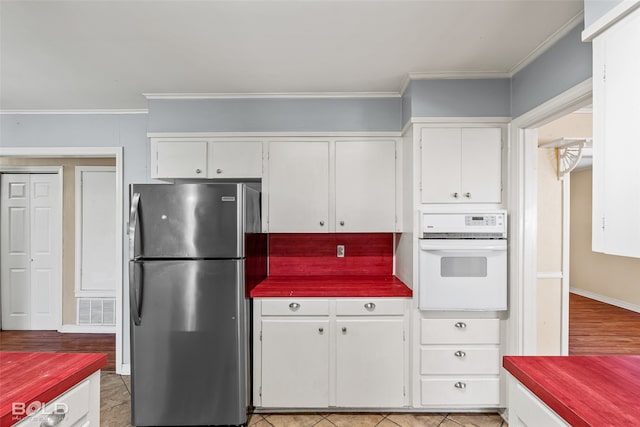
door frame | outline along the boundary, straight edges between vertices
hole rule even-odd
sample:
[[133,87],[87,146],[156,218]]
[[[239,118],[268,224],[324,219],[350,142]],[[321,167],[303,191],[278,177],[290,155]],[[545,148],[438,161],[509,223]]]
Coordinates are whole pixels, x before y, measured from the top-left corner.
[[[509,183],[510,241],[510,315],[507,328],[507,343],[506,354],[515,355],[533,355],[537,354],[536,341],[536,295],[537,273],[537,208],[537,128],[592,103],[592,79],[589,78],[511,121],[508,176]],[[568,329],[568,304],[563,304],[562,323],[561,327],[564,334]]]
[[123,340],[124,336],[123,325],[123,280],[124,246],[123,248],[124,233],[123,220],[124,216],[123,207],[123,197],[124,193],[123,184],[123,147],[41,147],[7,148],[0,147],[0,157],[34,157],[104,157],[115,158],[116,178],[116,213],[116,230],[121,230],[116,235],[116,244],[114,249],[120,262],[116,262],[116,276],[121,278],[116,284],[116,370],[117,374],[129,373],[129,366],[123,365]]
[[[62,324],[63,279],[62,272],[62,252],[63,246],[62,241],[63,235],[62,231],[63,223],[63,167],[59,166],[0,166],[0,175],[17,173],[22,174],[56,174],[57,176],[59,190],[57,200],[55,201],[59,214],[59,219],[56,225],[60,231],[59,234],[60,238],[54,243],[55,247],[57,270],[57,285],[52,291],[58,299],[58,303],[55,308],[55,330],[60,331]],[[0,330],[2,327],[2,308],[0,305]],[[2,260],[0,256],[0,269],[2,266]],[[0,281],[0,288],[2,283]]]

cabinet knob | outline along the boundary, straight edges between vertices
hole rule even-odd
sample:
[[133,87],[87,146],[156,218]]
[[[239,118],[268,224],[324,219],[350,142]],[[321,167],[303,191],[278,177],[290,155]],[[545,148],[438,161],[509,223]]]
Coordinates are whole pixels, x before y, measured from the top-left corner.
[[466,355],[467,354],[463,351],[457,351],[453,354],[457,357],[460,358],[464,358]]
[[217,174],[221,174],[222,173],[222,169],[217,169],[216,172]]
[[364,303],[364,308],[369,311],[373,311],[374,310],[376,306],[375,303],[370,302],[365,304]]
[[324,226],[325,222],[326,221],[321,221],[319,222],[320,226]]
[[322,333],[323,335],[324,329],[323,327],[319,327],[318,330],[318,331],[321,335]]
[[198,169],[195,170],[196,173],[199,174],[203,171],[202,170],[198,168]]
[[289,308],[293,311],[297,311],[300,307],[300,304],[298,303],[293,302],[289,304]]
[[456,193],[453,193],[453,197],[457,199],[459,197],[459,193],[458,192],[454,192]]
[[454,388],[455,387],[459,389],[465,389],[466,387],[466,383],[461,382],[457,382],[454,384]]
[[346,327],[342,327],[342,329],[341,329],[343,334],[346,334],[347,330],[347,329]]
[[343,221],[341,221],[339,222],[340,226],[344,226],[345,224],[345,222]]
[[456,322],[454,326],[459,329],[463,329],[467,327],[466,323],[462,322]]
[[40,427],[53,427],[59,425],[64,419],[66,415],[66,410],[62,408],[58,408],[54,413],[47,415],[45,419],[41,422]]
[[464,197],[469,199],[471,198],[471,194],[470,192],[466,192],[465,194],[464,192]]

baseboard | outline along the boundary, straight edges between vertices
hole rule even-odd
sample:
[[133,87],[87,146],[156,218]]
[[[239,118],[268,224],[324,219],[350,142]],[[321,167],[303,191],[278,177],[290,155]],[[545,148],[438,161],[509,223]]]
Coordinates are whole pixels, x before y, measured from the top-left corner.
[[64,324],[59,330],[59,332],[64,333],[88,333],[105,334],[107,333],[112,334],[116,333],[116,326],[90,325],[84,325],[68,324]]
[[117,373],[120,375],[130,375],[131,373],[131,368],[130,370],[131,365],[129,364],[122,364],[119,371],[117,369]]
[[587,291],[575,288],[570,288],[570,292],[579,295],[602,302],[635,312],[640,313],[640,305],[633,304],[628,302],[605,296],[594,293]]

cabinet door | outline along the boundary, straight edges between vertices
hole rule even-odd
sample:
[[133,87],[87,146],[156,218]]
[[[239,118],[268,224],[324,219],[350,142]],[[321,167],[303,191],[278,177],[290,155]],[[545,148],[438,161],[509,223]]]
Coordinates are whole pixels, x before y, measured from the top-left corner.
[[336,180],[335,184],[336,204],[336,232],[395,232],[395,186],[395,140],[388,141],[337,141],[335,149],[335,168]]
[[308,408],[328,406],[329,372],[329,320],[274,320],[268,319],[262,321],[262,407],[303,407]]
[[461,163],[460,167],[461,177],[461,201],[469,203],[501,203],[501,168],[502,158],[501,153],[502,141],[500,128],[461,128]]
[[421,203],[454,203],[459,201],[461,188],[460,182],[461,128],[423,128],[421,134]]
[[[604,219],[598,218],[596,209],[593,218],[594,227],[604,226],[604,249],[607,254],[640,257],[640,228],[637,223],[640,212],[640,169],[637,164],[640,157],[640,145],[637,140],[640,133],[640,57],[637,53],[640,42],[640,10],[636,10],[602,34],[602,40],[593,47],[601,50],[604,57],[603,70],[594,70],[594,78],[602,77],[603,82],[594,83],[595,94],[594,101],[599,104],[594,110],[594,127],[595,133],[594,147],[601,146],[604,151],[604,172],[594,167],[594,180],[603,180],[603,184],[593,187],[603,194],[604,207],[603,212]],[[599,161],[595,156],[601,154],[601,149],[594,151],[594,164]],[[594,204],[597,197],[594,192]]]
[[218,141],[210,143],[209,162],[209,178],[262,178],[262,143],[257,141],[239,141],[233,142]]
[[402,318],[389,318],[385,319],[369,319],[337,320],[336,402],[338,406],[353,407],[400,407],[404,405],[404,342],[403,333],[404,323]]
[[203,178],[207,176],[207,141],[159,141],[154,144],[155,149],[152,150],[152,155],[155,159],[155,168],[152,167],[152,178]]
[[269,145],[268,222],[269,232],[327,232],[329,227],[329,211],[328,207],[329,189],[329,145],[327,141],[300,142],[296,141],[273,141]]

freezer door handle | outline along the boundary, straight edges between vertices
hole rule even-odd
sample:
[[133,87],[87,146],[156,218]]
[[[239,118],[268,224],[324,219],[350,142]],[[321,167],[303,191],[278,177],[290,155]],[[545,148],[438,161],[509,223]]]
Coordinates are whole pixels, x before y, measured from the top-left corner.
[[[130,310],[132,319],[135,325],[137,326],[141,324],[141,315],[140,310],[142,298],[142,276],[136,282],[135,277],[136,263],[131,261],[129,263],[129,288]],[[140,292],[136,287],[136,283],[140,283]]]
[[130,259],[136,259],[135,248],[135,240],[137,228],[139,214],[138,214],[140,198],[140,193],[134,193],[131,202],[131,206],[129,222],[129,253]]

